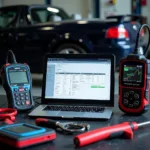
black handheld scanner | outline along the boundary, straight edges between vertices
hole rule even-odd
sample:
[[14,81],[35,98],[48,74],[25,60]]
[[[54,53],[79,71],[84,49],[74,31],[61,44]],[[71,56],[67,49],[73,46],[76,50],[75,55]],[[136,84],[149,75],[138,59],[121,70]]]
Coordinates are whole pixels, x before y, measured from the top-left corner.
[[4,88],[7,95],[8,105],[9,108],[15,108],[18,110],[25,110],[33,108],[34,104],[32,93],[32,79],[29,66],[27,64],[13,63],[6,63],[2,68],[1,70],[1,74],[2,84]]

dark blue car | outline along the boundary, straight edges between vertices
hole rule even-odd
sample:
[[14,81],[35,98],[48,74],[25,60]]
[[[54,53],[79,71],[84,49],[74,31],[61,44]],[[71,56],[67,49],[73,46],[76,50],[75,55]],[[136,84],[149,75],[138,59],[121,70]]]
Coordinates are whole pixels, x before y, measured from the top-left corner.
[[[90,20],[74,20],[61,8],[44,5],[20,5],[16,6],[3,7],[0,10],[0,65],[3,65],[5,63],[5,59],[8,49],[12,49],[17,57],[17,61],[21,63],[26,62],[28,63],[30,67],[32,72],[42,72],[42,64],[45,53],[65,53],[69,54],[86,53],[111,53],[115,54],[116,58],[116,64],[118,65],[121,58],[125,57],[132,52],[135,46],[135,42],[137,33],[140,26],[139,20],[142,18],[138,16],[116,16],[110,17],[105,20],[96,19]],[[141,40],[140,45],[142,53],[145,46]]]

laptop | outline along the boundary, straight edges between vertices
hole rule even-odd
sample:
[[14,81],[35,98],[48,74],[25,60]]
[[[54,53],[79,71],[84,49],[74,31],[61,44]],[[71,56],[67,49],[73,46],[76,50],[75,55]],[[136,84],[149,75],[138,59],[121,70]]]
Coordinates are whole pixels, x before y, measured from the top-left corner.
[[71,118],[78,118],[101,119],[109,119],[112,114],[112,109],[114,105],[114,76],[115,56],[110,54],[46,54],[44,60],[43,84],[42,89],[42,95],[41,104],[29,113],[28,115],[32,117],[42,117]]

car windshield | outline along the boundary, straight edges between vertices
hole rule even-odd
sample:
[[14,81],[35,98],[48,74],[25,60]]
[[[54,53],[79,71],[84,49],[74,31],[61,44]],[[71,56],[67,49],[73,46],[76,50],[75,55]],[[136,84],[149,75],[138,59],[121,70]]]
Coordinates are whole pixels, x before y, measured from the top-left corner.
[[31,16],[34,24],[39,23],[54,22],[56,21],[67,20],[69,19],[69,15],[67,15],[67,13],[63,10],[59,8],[50,7],[47,7],[43,8],[32,8],[31,11]]
[[13,9],[9,8],[11,9],[1,9],[0,12],[0,28],[6,28],[13,27],[17,24],[16,23],[17,9]]

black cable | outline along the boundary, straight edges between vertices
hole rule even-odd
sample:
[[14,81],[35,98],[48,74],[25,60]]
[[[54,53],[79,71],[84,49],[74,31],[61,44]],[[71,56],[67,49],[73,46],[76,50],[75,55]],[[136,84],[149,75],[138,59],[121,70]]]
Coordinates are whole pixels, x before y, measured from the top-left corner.
[[146,27],[147,27],[149,35],[149,38],[147,46],[144,52],[144,56],[146,54],[149,47],[150,41],[150,29],[148,25],[147,24],[143,24],[140,28],[137,35],[136,41],[135,48],[133,53],[136,54],[138,54],[138,46],[140,38],[140,34],[143,28]]
[[[7,54],[6,63],[17,63],[16,58],[12,50],[9,50]],[[11,60],[11,62],[8,61]]]
[[36,97],[34,100],[36,104],[41,104],[41,101],[36,101],[39,99],[41,100],[41,97]]

